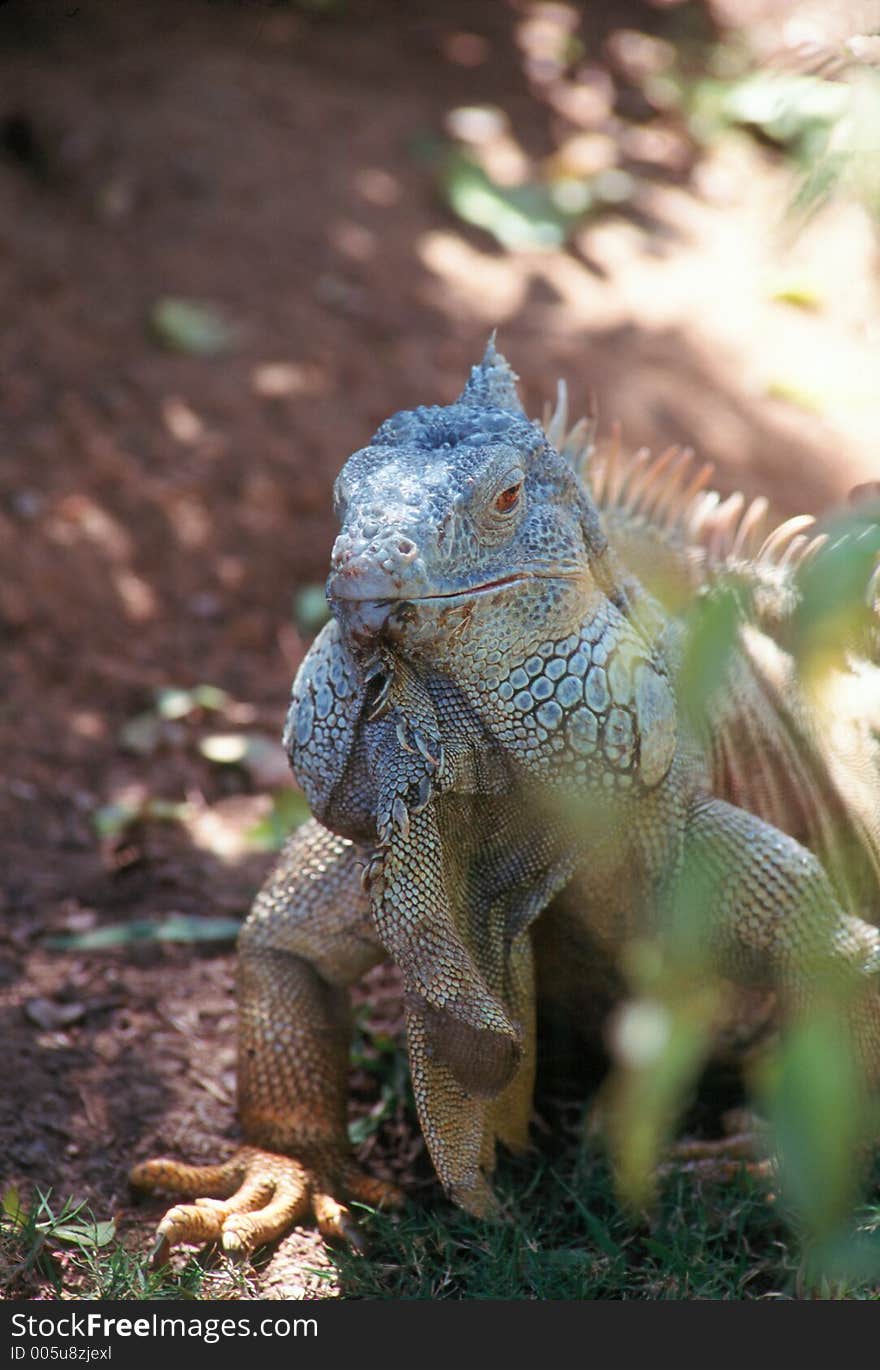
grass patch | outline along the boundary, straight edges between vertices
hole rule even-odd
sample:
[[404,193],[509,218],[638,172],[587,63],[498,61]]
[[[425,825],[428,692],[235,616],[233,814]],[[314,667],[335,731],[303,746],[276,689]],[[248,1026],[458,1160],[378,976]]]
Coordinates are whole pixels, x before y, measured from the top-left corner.
[[[540,1158],[506,1159],[500,1169],[497,1186],[506,1221],[486,1225],[444,1204],[425,1209],[410,1208],[399,1218],[373,1213],[365,1222],[370,1244],[366,1259],[347,1252],[334,1252],[343,1297],[363,1299],[709,1299],[730,1300],[797,1297],[804,1292],[804,1259],[797,1236],[777,1199],[745,1171],[730,1181],[710,1183],[679,1171],[663,1182],[653,1214],[629,1215],[616,1199],[610,1171],[605,1159],[584,1151],[552,1161]],[[815,1291],[840,1297],[880,1299],[880,1288],[862,1277]],[[858,1225],[863,1235],[880,1228],[880,1205],[862,1211]]]
[[176,1268],[151,1269],[148,1254],[132,1251],[118,1239],[114,1220],[98,1221],[85,1203],[74,1199],[56,1200],[50,1191],[38,1190],[31,1204],[24,1205],[15,1187],[9,1187],[0,1198],[0,1287],[9,1298],[58,1298],[140,1300],[202,1300],[238,1298],[248,1292],[251,1280],[247,1270],[224,1259],[218,1264],[192,1256]]
[[[858,1215],[856,1237],[838,1262],[837,1276],[817,1274],[778,1198],[745,1171],[729,1181],[709,1182],[680,1171],[665,1178],[653,1213],[632,1215],[619,1204],[607,1160],[584,1149],[571,1148],[558,1157],[504,1158],[496,1181],[505,1219],[497,1223],[480,1222],[438,1198],[411,1202],[402,1214],[392,1216],[364,1209],[359,1214],[368,1245],[367,1255],[337,1249],[330,1253],[336,1272],[311,1271],[328,1279],[328,1295],[352,1299],[488,1299],[509,1300],[700,1299],[723,1300],[790,1299],[804,1296],[880,1300],[875,1251],[880,1239],[880,1202],[863,1206]],[[210,1249],[175,1266],[151,1271],[147,1252],[131,1250],[119,1240],[111,1223],[98,1223],[82,1203],[56,1203],[43,1192],[27,1212],[7,1190],[0,1225],[0,1280],[8,1297],[140,1300],[233,1300],[256,1293],[253,1267],[233,1264]]]

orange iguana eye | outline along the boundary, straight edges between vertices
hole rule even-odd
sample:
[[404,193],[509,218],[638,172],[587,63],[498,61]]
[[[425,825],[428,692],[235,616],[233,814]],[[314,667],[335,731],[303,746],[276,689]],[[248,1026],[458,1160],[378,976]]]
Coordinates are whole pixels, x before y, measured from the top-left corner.
[[495,509],[500,513],[505,513],[514,508],[518,501],[522,487],[522,482],[518,482],[501,492],[495,499]]

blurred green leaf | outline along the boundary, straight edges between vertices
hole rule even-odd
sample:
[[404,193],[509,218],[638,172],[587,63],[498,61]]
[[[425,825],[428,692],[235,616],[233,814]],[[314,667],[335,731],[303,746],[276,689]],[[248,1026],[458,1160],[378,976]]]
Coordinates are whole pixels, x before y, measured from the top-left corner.
[[842,515],[822,528],[829,541],[798,570],[800,598],[792,622],[792,649],[802,675],[810,679],[830,667],[841,665],[846,652],[866,639],[876,628],[873,604],[869,603],[868,587],[880,559],[880,508],[869,505],[864,512],[858,510]]
[[792,209],[807,218],[834,193],[845,194],[860,203],[875,219],[880,217],[880,71],[867,67],[852,76],[843,88],[846,92],[847,101],[841,115],[831,126],[823,143],[810,149],[804,161],[804,179]]
[[147,756],[152,754],[158,746],[162,736],[162,721],[154,711],[145,711],[129,719],[119,731],[119,744],[126,750],[140,756]]
[[683,985],[677,993],[666,993],[663,998],[640,998],[624,1004],[612,1026],[611,1043],[616,1066],[608,1091],[608,1135],[614,1162],[617,1188],[624,1202],[637,1209],[653,1201],[656,1185],[656,1168],[663,1149],[669,1140],[692,1087],[710,1052],[719,1004],[719,992],[708,980],[703,986]]
[[323,584],[305,586],[298,591],[294,597],[293,614],[294,622],[300,633],[307,637],[315,636],[330,618],[330,611],[326,597],[325,586]]
[[810,413],[821,414],[825,406],[822,398],[816,391],[797,379],[777,376],[767,378],[764,389],[767,397],[782,400]]
[[740,622],[748,614],[744,588],[731,586],[717,586],[695,600],[687,614],[685,644],[677,684],[681,706],[697,725],[704,719],[707,705],[724,683],[737,647]]
[[223,711],[230,703],[230,697],[224,690],[209,684],[201,684],[191,689],[165,687],[157,691],[155,707],[137,714],[127,721],[120,730],[119,737],[120,745],[126,750],[138,755],[146,756],[152,754],[163,740],[173,736],[173,731],[162,726],[179,721],[200,710],[211,711]]
[[143,817],[159,821],[172,822],[182,821],[189,813],[191,807],[186,802],[166,800],[155,798],[147,801],[142,810]]
[[153,798],[137,805],[121,803],[115,803],[101,807],[92,814],[92,823],[99,837],[103,839],[111,839],[119,837],[130,827],[139,822],[149,820],[168,822],[175,822],[183,820],[191,810],[186,802],[174,801]]
[[241,766],[246,770],[252,782],[259,788],[270,789],[285,787],[290,775],[289,763],[279,742],[257,733],[216,733],[203,738],[198,742],[199,751],[209,760],[216,764]]
[[822,1241],[837,1237],[851,1220],[852,1210],[863,1177],[858,1148],[866,1142],[866,1114],[864,1104],[864,1088],[850,1035],[842,1027],[839,1005],[812,1006],[810,1016],[792,1027],[771,1063],[757,1074],[758,1091],[773,1127],[780,1156],[782,1190],[813,1240]]
[[217,711],[223,710],[231,701],[227,692],[214,685],[201,684],[190,689],[171,687],[160,689],[157,693],[156,709],[162,718],[168,720],[180,720],[198,709]]
[[164,920],[136,920],[129,923],[109,925],[79,933],[66,934],[47,939],[46,945],[56,950],[100,950],[139,943],[220,941],[235,940],[241,927],[241,921],[224,917],[200,917],[181,915],[174,915]]
[[873,1286],[875,1293],[880,1276],[880,1231],[848,1230],[818,1242],[809,1243],[802,1259],[801,1283],[806,1290],[814,1291],[824,1298],[842,1295],[860,1287]]
[[234,342],[234,331],[215,308],[195,301],[176,297],[163,297],[154,304],[149,316],[150,328],[157,341],[167,349],[192,355],[210,356],[227,351]]
[[766,136],[782,144],[793,144],[817,133],[824,134],[848,109],[851,96],[847,86],[815,75],[760,71],[732,84],[725,93],[722,102],[722,112],[730,122],[757,128]]
[[804,222],[834,194],[844,194],[862,204],[873,217],[880,217],[880,72],[869,64],[848,71],[845,79],[831,80],[815,74],[762,70],[732,81],[698,80],[690,89],[688,97],[689,122],[694,137],[708,143],[726,129],[741,128],[773,141],[799,164],[803,177],[791,204],[791,213]]
[[259,850],[276,851],[280,849],[292,831],[312,816],[307,801],[301,792],[292,788],[277,791],[273,796],[273,805],[269,814],[249,830],[247,837],[248,843]]
[[140,817],[141,809],[123,804],[109,804],[101,807],[92,814],[92,823],[98,836],[103,839],[113,838],[119,836]]
[[388,1085],[383,1085],[380,1098],[369,1112],[349,1122],[347,1129],[349,1140],[354,1147],[362,1144],[377,1132],[383,1121],[393,1113],[396,1102],[396,1097],[392,1088]]
[[453,151],[447,159],[442,182],[446,197],[453,211],[464,221],[488,232],[505,248],[554,248],[564,243],[570,227],[582,217],[582,206],[572,213],[561,207],[551,187],[533,184],[509,187],[496,185],[480,166],[461,152]]
[[726,128],[736,126],[757,131],[769,140],[797,151],[815,150],[826,140],[829,129],[846,113],[851,97],[846,84],[828,81],[817,75],[764,70],[750,73],[730,81],[708,78],[696,81],[690,89],[688,98],[689,118],[692,131],[702,141],[710,140]]
[[21,1203],[20,1193],[16,1186],[10,1185],[3,1192],[0,1204],[1,1209],[11,1221],[17,1224],[21,1223],[26,1215]]
[[769,293],[770,300],[808,311],[818,311],[825,305],[821,290],[812,282],[796,277],[789,277],[778,281],[772,287]]
[[830,198],[841,183],[845,172],[847,159],[841,154],[832,155],[827,153],[820,158],[815,159],[806,169],[791,205],[792,212],[806,220],[816,213]]

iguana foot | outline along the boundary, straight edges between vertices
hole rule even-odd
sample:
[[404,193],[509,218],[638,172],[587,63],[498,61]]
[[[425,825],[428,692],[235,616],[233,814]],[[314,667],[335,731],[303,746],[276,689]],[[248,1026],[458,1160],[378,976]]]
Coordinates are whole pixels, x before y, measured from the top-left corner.
[[667,1153],[668,1160],[660,1167],[660,1174],[683,1171],[709,1179],[728,1180],[744,1170],[756,1177],[765,1177],[775,1173],[775,1161],[768,1153],[767,1125],[748,1109],[732,1109],[721,1119],[726,1134],[716,1140],[685,1138],[674,1144]]
[[364,1245],[360,1231],[346,1204],[335,1197],[338,1193],[374,1207],[399,1207],[404,1197],[394,1185],[367,1175],[351,1157],[341,1158],[330,1166],[309,1166],[291,1157],[250,1147],[242,1147],[225,1163],[212,1166],[187,1165],[164,1157],[137,1164],[129,1174],[133,1187],[147,1191],[178,1191],[196,1201],[171,1207],[159,1224],[152,1259],[154,1266],[166,1263],[172,1246],[180,1242],[203,1243],[218,1241],[229,1255],[240,1258],[262,1245],[275,1240],[312,1211],[324,1239],[343,1241],[359,1249]]

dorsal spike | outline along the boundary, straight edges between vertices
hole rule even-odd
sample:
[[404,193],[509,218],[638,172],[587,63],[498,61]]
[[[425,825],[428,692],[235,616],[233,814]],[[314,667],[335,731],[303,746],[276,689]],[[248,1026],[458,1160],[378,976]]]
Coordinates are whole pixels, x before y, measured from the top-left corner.
[[517,376],[501,353],[495,348],[495,334],[493,330],[480,365],[472,367],[470,377],[457,403],[483,407],[497,407],[519,415],[525,414],[516,389]]
[[760,534],[769,512],[769,502],[764,496],[757,496],[752,500],[741,519],[733,543],[730,555],[732,560],[748,560],[754,555]]
[[768,535],[758,551],[756,561],[768,564],[775,564],[786,546],[797,534],[804,532],[815,524],[815,517],[808,515],[800,515],[789,519],[781,524]]
[[542,425],[549,441],[556,450],[560,452],[568,431],[568,395],[566,382],[560,378],[557,382],[557,395],[555,409],[551,410],[548,403],[545,407]]

